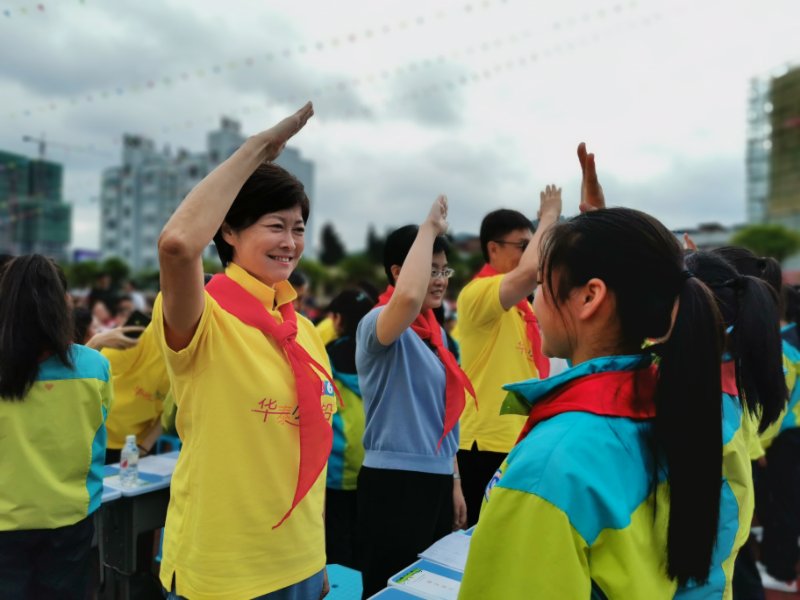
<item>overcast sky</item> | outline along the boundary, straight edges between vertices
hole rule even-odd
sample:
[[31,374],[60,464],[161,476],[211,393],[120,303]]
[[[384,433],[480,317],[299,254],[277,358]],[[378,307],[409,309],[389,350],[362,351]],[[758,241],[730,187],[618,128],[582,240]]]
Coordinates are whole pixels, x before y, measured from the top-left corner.
[[317,227],[332,220],[351,250],[363,246],[368,223],[382,229],[421,220],[438,192],[449,195],[452,230],[476,233],[483,214],[497,207],[516,208],[535,217],[539,190],[552,181],[564,187],[565,214],[576,213],[580,176],[574,149],[583,139],[595,153],[609,204],[637,207],[653,213],[674,229],[712,220],[732,225],[745,219],[744,166],[747,97],[750,80],[800,60],[796,30],[800,17],[800,1],[656,1],[404,0],[313,2],[291,0],[158,0],[56,0],[44,3],[0,0],[0,149],[34,155],[37,148],[22,142],[22,135],[46,135],[48,158],[65,164],[65,198],[74,205],[73,247],[97,248],[99,176],[102,169],[119,163],[121,134],[142,133],[159,144],[203,151],[206,136],[224,114],[238,119],[248,134],[263,129],[311,98],[317,114],[292,144],[316,165],[316,193],[311,204]]

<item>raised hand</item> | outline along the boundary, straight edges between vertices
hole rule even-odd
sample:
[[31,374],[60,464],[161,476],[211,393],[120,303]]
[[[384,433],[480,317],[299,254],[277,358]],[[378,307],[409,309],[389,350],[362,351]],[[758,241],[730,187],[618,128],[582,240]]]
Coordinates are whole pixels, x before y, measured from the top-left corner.
[[697,245],[688,233],[684,232],[683,236],[684,248],[686,250],[695,251],[699,250],[698,249]]
[[448,201],[446,195],[439,195],[432,205],[426,221],[432,225],[437,236],[445,233],[449,226],[447,221],[448,207]]
[[554,184],[547,186],[540,194],[540,206],[537,215],[540,220],[545,216],[553,216],[556,220],[560,217],[562,210],[561,188],[557,188]]
[[284,119],[272,127],[254,136],[262,141],[266,150],[266,154],[264,160],[268,162],[273,160],[279,156],[289,139],[301,130],[314,113],[312,102],[309,101],[294,114]]
[[141,333],[146,329],[140,326],[122,326],[98,333],[91,338],[86,344],[88,347],[99,350],[103,348],[109,348],[123,350],[134,347],[138,343],[138,339],[129,337],[125,334],[134,332]]
[[580,142],[577,152],[582,171],[581,199],[579,208],[580,212],[585,212],[605,208],[605,201],[603,191],[597,177],[594,153],[587,153],[585,142]]

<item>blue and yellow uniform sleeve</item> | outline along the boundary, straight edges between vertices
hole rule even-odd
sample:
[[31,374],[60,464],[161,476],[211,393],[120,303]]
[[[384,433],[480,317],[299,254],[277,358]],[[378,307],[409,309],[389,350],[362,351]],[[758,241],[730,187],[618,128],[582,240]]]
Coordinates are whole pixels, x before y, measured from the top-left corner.
[[590,599],[591,589],[588,544],[572,527],[566,514],[549,502],[536,495],[515,490],[496,487],[492,490],[491,501],[485,505],[480,517],[480,523],[474,534],[459,596],[461,600],[482,600],[488,598],[518,599],[539,598]]

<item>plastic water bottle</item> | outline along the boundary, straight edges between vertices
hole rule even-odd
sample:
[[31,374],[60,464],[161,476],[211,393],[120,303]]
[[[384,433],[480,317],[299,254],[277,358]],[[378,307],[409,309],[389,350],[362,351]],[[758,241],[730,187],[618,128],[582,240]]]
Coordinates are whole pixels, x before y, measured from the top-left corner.
[[124,446],[121,451],[120,470],[120,481],[123,487],[135,487],[138,481],[138,466],[139,452],[135,435],[128,435]]

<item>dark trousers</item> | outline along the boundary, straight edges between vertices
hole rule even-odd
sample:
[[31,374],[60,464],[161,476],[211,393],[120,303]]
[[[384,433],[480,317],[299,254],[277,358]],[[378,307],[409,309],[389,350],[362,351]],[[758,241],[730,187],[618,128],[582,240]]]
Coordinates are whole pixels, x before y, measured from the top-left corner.
[[93,516],[89,516],[73,525],[54,529],[24,530],[0,532],[0,597],[4,600],[31,600],[36,599],[83,600],[87,594],[90,564],[90,549],[94,528]]
[[800,428],[786,430],[777,436],[767,451],[766,477],[769,496],[769,503],[767,509],[758,512],[764,528],[764,536],[762,544],[762,560],[769,574],[778,580],[790,582],[797,578],[796,567],[800,553],[797,542],[800,535]]
[[765,595],[760,574],[756,566],[753,546],[756,541],[751,538],[747,542],[740,550],[735,560],[732,585],[733,600],[765,600]]
[[451,475],[441,475],[417,472],[362,467],[358,477],[357,493],[358,503],[358,550],[363,582],[363,598],[368,598],[387,586],[388,578],[416,560],[418,554],[442,537],[452,531],[453,515],[453,480]]
[[477,444],[473,443],[471,450],[459,450],[457,456],[463,491],[467,507],[467,526],[471,527],[477,523],[485,492],[486,487],[507,456],[506,453],[483,451],[478,450]]
[[327,563],[345,566],[357,569],[356,556],[357,490],[341,490],[326,488],[325,526]]

